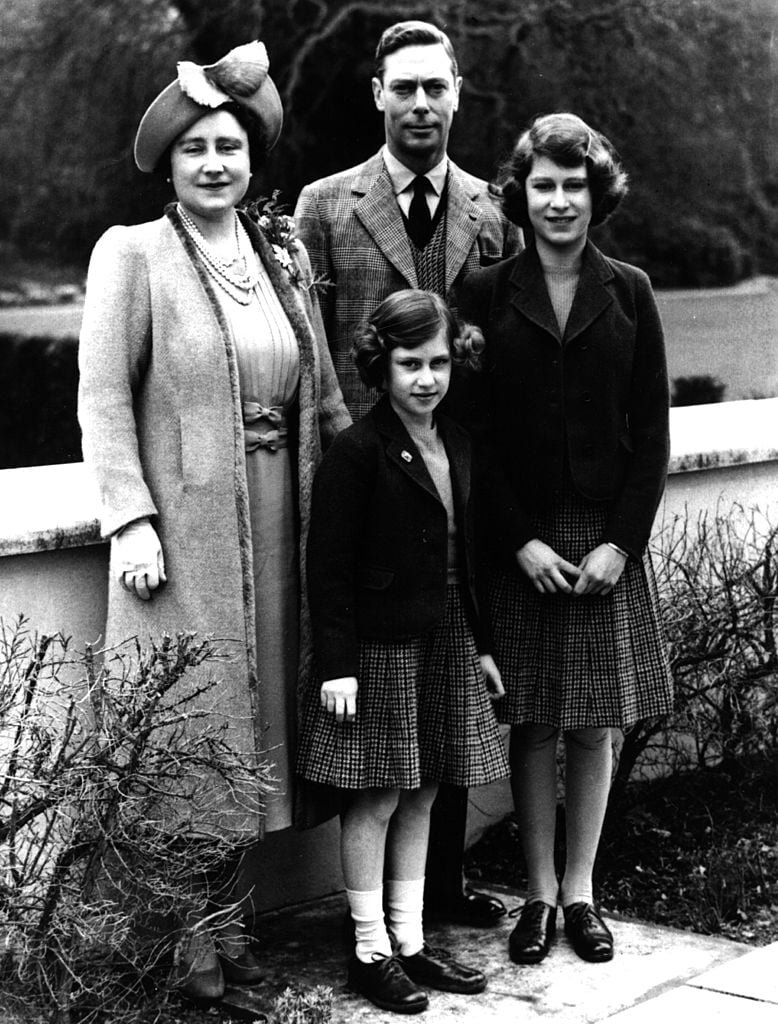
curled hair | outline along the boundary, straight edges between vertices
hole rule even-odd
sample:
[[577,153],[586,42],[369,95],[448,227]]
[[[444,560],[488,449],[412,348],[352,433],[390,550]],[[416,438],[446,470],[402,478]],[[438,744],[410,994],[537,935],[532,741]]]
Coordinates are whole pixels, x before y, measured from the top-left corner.
[[458,66],[452,43],[448,35],[433,24],[417,20],[409,20],[396,23],[385,30],[381,36],[375,53],[374,68],[375,77],[383,82],[384,63],[387,56],[405,47],[423,45],[442,45],[451,62],[452,77],[456,78],[458,74]]
[[592,201],[592,226],[603,223],[616,208],[628,190],[627,175],[613,146],[604,135],[592,129],[577,115],[570,113],[557,113],[538,117],[519,137],[510,159],[504,169],[504,178],[490,190],[500,196],[504,214],[509,220],[523,228],[530,227],[526,195],[526,181],[531,171],[534,158],[544,156],[563,167],[575,167],[585,162]]
[[405,289],[390,294],[377,308],[369,319],[361,324],[355,331],[351,354],[361,379],[367,386],[380,389],[385,385],[390,352],[397,347],[412,349],[434,339],[443,328],[453,362],[476,367],[484,347],[484,339],[480,329],[471,325],[460,325],[454,315],[437,293],[416,289]]
[[[228,101],[215,108],[203,108],[203,116],[216,111],[226,111],[233,115],[237,121],[246,132],[248,138],[250,167],[252,172],[262,166],[268,153],[265,126],[258,116],[244,106],[233,101]],[[168,180],[172,176],[171,155],[173,146],[177,140],[175,138],[160,157],[154,168],[154,175]]]

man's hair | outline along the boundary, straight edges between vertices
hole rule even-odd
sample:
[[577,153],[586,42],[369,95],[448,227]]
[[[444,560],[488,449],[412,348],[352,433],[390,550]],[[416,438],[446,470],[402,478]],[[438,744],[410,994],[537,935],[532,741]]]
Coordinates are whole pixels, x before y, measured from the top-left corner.
[[380,38],[376,51],[374,70],[375,76],[382,81],[383,77],[385,57],[405,47],[423,45],[442,45],[451,62],[452,77],[456,78],[458,74],[458,65],[452,44],[448,35],[431,23],[415,20],[397,22],[385,30]]

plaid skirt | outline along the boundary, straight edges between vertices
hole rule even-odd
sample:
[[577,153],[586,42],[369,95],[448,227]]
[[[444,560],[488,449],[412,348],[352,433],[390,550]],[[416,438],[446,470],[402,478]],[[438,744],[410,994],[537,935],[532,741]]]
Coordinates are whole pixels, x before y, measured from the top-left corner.
[[[519,570],[495,572],[490,583],[490,611],[492,616],[495,660],[501,672],[507,695],[496,704],[497,719],[506,724],[537,723],[564,729],[591,727],[630,728],[636,721],[670,712],[673,702],[672,678],[660,619],[656,580],[647,550],[639,562],[630,557],[616,587],[607,595],[578,598],[562,594],[540,595]],[[548,513],[534,518],[538,537],[575,565],[600,542],[608,508],[586,502],[573,493],[566,493]]]
[[351,723],[338,723],[333,715],[321,708],[318,685],[311,686],[305,702],[298,745],[298,771],[305,779],[346,789],[384,788],[417,789],[427,779],[469,788],[509,776],[506,756],[492,704],[483,681],[476,645],[466,617],[458,584],[449,585],[443,621],[431,632],[406,641],[386,642],[367,640],[361,643],[356,718]]

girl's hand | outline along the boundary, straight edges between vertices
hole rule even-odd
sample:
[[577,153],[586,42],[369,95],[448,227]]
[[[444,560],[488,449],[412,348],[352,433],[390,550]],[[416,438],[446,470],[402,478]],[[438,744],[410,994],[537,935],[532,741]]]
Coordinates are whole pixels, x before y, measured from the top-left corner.
[[479,656],[485,684],[488,694],[492,700],[496,700],[505,695],[505,690],[501,679],[501,675],[492,656],[488,654],[484,654]]
[[580,568],[562,558],[548,545],[534,537],[516,552],[516,559],[520,569],[524,572],[539,593],[571,593],[581,574]]
[[321,687],[320,696],[322,707],[329,712],[334,713],[338,722],[353,722],[356,714],[356,702],[358,686],[356,677],[343,677],[323,682]]
[[152,593],[167,579],[162,548],[157,534],[147,517],[129,523],[112,537],[113,554],[112,559],[117,577],[124,589],[145,601],[150,600]]
[[581,573],[573,591],[575,596],[594,595],[606,595],[610,593],[617,583],[626,565],[627,557],[607,544],[603,543],[599,545],[585,556],[582,560],[579,567]]

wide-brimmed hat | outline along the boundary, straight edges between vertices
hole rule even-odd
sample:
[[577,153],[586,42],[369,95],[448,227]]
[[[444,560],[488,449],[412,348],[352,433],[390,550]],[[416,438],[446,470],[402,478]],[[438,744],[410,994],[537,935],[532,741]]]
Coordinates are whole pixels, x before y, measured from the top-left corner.
[[164,152],[179,135],[207,113],[229,102],[234,102],[252,112],[262,125],[264,143],[268,151],[274,146],[280,134],[283,120],[283,109],[276,86],[268,74],[269,60],[264,43],[256,41],[233,49],[214,65],[200,66],[190,62],[177,63],[178,77],[163,90],[148,107],[138,127],[134,147],[135,162],[141,171],[152,172]]

